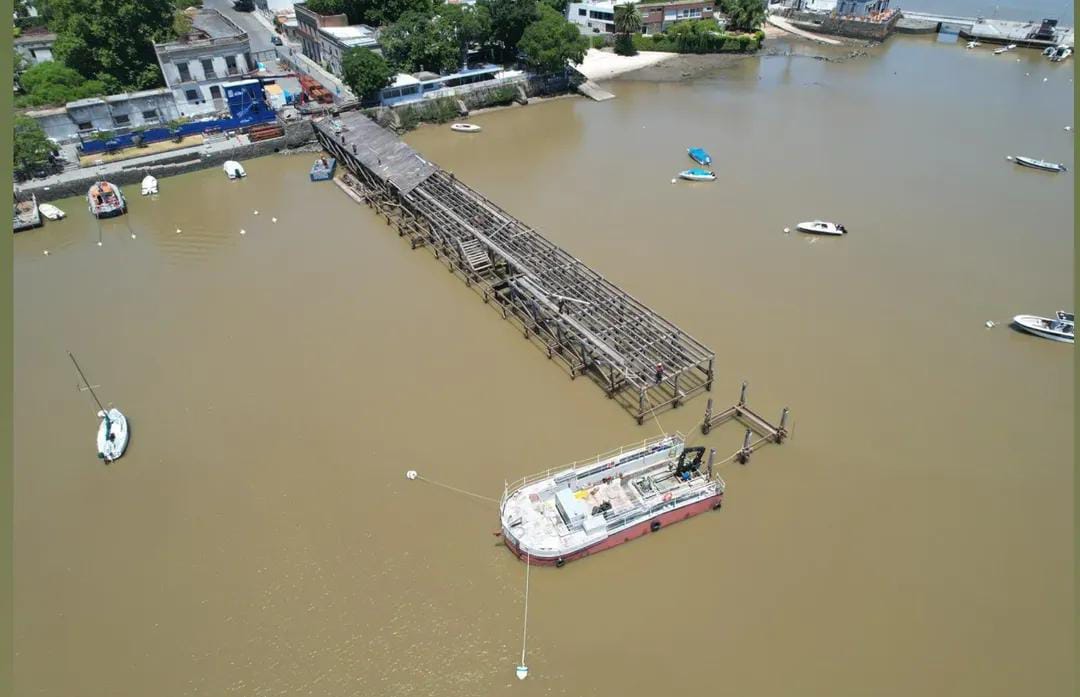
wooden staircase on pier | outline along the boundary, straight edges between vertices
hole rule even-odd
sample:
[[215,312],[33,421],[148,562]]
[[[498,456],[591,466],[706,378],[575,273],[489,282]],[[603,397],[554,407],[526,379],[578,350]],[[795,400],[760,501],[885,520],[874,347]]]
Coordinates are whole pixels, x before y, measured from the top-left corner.
[[475,274],[480,275],[492,268],[491,260],[486,248],[478,239],[470,238],[459,242],[459,246],[463,259],[468,266]]

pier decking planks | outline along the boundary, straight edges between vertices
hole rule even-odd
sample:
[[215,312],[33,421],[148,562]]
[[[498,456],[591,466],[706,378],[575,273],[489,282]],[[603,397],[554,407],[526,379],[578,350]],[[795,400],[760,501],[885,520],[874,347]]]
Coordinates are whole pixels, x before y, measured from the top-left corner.
[[352,112],[316,123],[316,132],[323,145],[356,176],[365,201],[416,246],[428,246],[487,301],[496,300],[505,319],[513,319],[522,327],[525,337],[543,345],[549,358],[557,358],[569,368],[571,377],[586,373],[642,423],[646,417],[665,407],[676,407],[695,393],[712,389],[714,352],[580,261],[454,177],[421,157],[417,152],[359,112]]

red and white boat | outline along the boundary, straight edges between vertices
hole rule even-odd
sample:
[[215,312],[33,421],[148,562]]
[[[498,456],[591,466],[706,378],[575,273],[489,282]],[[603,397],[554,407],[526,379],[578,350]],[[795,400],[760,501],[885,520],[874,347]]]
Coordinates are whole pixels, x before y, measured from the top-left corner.
[[678,433],[649,440],[561,468],[523,479],[507,489],[500,506],[503,539],[508,548],[520,558],[533,564],[562,566],[567,562],[605,550],[706,511],[720,508],[725,486],[722,479],[713,476],[711,465],[703,467],[704,447],[686,447],[684,437]]

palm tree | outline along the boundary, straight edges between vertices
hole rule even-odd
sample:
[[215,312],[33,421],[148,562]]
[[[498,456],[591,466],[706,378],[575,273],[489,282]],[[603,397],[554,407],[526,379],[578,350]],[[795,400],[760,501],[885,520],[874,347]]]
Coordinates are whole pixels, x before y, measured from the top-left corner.
[[635,4],[629,3],[614,6],[614,24],[616,35],[615,51],[621,55],[632,55],[636,54],[631,36],[640,31],[642,26],[642,17]]

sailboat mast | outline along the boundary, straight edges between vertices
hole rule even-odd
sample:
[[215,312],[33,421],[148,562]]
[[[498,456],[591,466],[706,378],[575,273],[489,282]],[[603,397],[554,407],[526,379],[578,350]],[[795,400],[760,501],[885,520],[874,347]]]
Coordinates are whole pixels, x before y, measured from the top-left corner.
[[72,353],[69,350],[68,354],[87,387],[101,411],[106,411],[84,374]]

